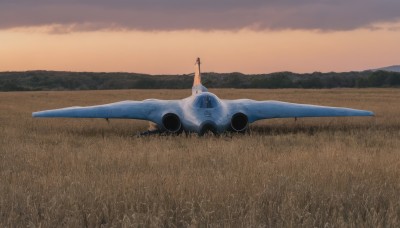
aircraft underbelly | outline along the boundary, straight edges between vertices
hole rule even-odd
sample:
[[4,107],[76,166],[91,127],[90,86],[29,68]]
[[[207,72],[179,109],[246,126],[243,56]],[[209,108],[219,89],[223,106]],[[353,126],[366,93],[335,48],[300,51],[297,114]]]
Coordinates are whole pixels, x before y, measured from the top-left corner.
[[214,127],[217,132],[222,132],[226,130],[229,126],[230,120],[227,119],[227,114],[222,111],[224,110],[217,108],[213,109],[194,109],[189,112],[185,112],[183,118],[184,116],[182,123],[186,131],[196,132],[200,132],[205,125],[210,125]]

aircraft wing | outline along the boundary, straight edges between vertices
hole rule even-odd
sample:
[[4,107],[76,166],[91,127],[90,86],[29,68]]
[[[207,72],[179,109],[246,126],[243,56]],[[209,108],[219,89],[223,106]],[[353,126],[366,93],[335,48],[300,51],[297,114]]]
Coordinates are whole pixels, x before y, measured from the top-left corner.
[[102,105],[82,107],[72,107],[50,110],[36,112],[32,113],[32,117],[40,117],[44,118],[48,117],[71,118],[104,118],[109,119],[113,118],[124,119],[136,119],[147,120],[155,122],[159,122],[161,119],[163,114],[170,109],[175,109],[179,108],[178,101],[169,101],[157,100],[151,99],[153,100],[135,101],[125,101],[114,103]]
[[234,106],[232,108],[242,112],[248,116],[250,123],[261,119],[282,118],[290,118],[313,117],[333,117],[356,116],[373,116],[374,112],[369,111],[338,107],[320,106],[316,105],[300,104],[276,101],[265,101],[243,100],[237,100],[231,104]]

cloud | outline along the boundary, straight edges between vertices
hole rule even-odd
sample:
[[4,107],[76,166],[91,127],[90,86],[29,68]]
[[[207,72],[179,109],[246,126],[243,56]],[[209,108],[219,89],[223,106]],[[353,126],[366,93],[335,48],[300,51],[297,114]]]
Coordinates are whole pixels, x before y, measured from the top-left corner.
[[350,30],[363,27],[370,27],[374,24],[379,23],[396,22],[400,20],[400,1],[396,0],[291,0],[175,0],[79,0],[3,0],[0,4],[0,29],[24,27],[56,25],[56,31],[86,31],[108,29],[158,30],[184,30],[188,29],[207,30],[236,30],[246,28],[258,30],[271,29],[301,29],[324,30]]

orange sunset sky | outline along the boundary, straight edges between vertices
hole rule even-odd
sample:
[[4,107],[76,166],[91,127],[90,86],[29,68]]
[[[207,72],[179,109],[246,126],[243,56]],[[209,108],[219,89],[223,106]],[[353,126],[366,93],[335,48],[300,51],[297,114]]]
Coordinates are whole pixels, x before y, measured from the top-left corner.
[[119,0],[112,3],[92,0],[64,2],[43,0],[35,1],[22,0],[18,3],[7,1],[0,3],[0,71],[50,70],[77,71],[135,72],[155,74],[180,74],[192,72],[195,58],[202,57],[203,71],[224,72],[265,73],[280,71],[307,72],[322,71],[341,71],[362,70],[392,65],[400,64],[400,3],[389,0],[384,0],[377,6],[373,0],[333,1],[326,1],[316,4],[308,0],[296,1],[283,0],[281,4],[273,1],[223,1],[219,5],[212,1],[205,1],[201,4],[193,1],[173,0],[170,6],[158,0],[148,2]]

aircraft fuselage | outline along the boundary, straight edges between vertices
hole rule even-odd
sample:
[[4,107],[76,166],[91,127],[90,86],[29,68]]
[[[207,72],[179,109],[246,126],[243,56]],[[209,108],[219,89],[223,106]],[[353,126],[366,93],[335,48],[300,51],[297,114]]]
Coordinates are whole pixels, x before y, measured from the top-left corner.
[[182,100],[182,126],[184,131],[191,132],[195,132],[203,135],[206,131],[210,131],[216,134],[224,132],[230,128],[230,124],[231,114],[228,109],[224,102],[218,98],[215,94],[208,92],[204,92],[199,94],[194,95],[186,99]]

